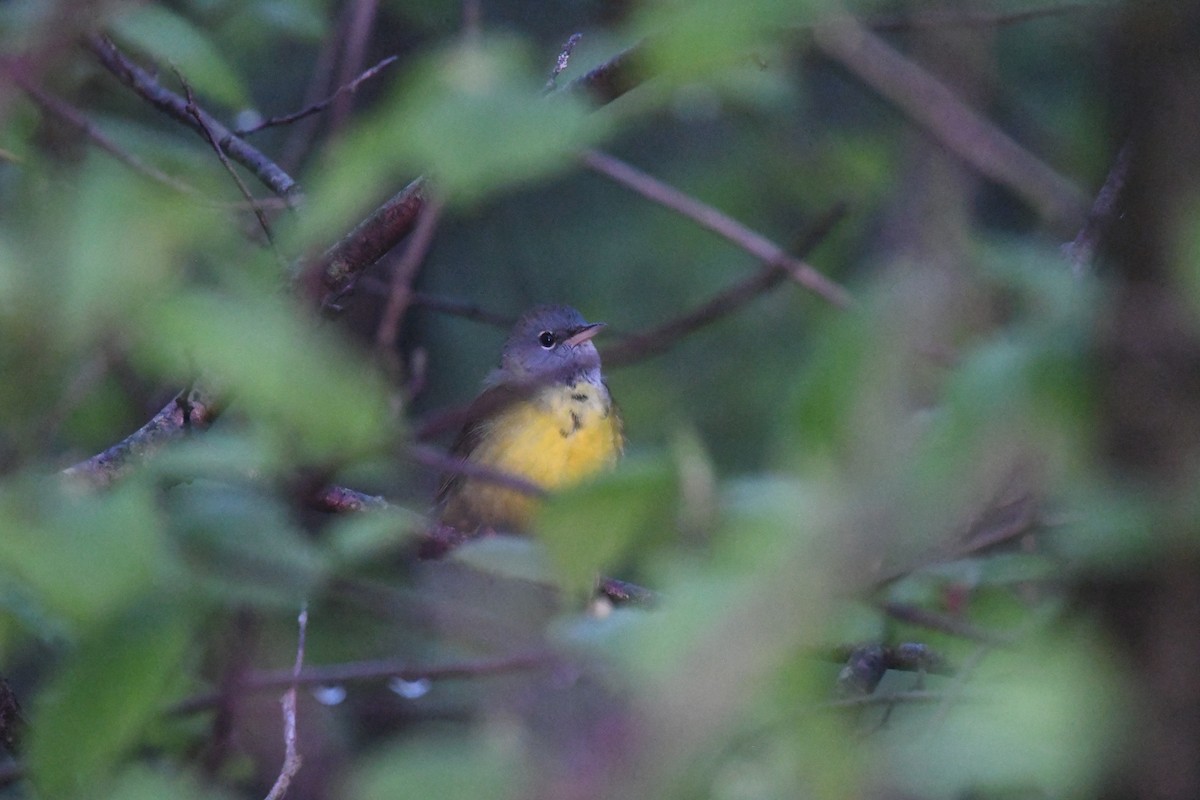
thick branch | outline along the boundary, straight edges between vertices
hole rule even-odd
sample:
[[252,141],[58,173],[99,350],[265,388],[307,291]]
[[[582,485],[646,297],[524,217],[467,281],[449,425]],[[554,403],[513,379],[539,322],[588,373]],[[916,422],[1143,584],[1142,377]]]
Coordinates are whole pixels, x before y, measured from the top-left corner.
[[131,469],[134,462],[143,460],[169,442],[210,426],[221,410],[214,399],[197,389],[192,389],[176,396],[148,422],[137,431],[104,451],[63,471],[64,475],[98,488],[110,485]]
[[337,243],[331,247],[303,271],[302,277],[315,300],[328,304],[351,290],[359,274],[373,264],[413,230],[425,202],[425,178],[417,178],[373,212]]
[[86,38],[86,43],[105,68],[155,107],[190,127],[202,136],[207,136],[206,130],[211,133],[228,156],[251,171],[258,179],[292,208],[299,206],[303,199],[303,194],[298,184],[281,168],[259,150],[235,135],[220,122],[200,108],[193,115],[187,99],[164,87],[148,72],[129,59],[107,38],[96,35]]

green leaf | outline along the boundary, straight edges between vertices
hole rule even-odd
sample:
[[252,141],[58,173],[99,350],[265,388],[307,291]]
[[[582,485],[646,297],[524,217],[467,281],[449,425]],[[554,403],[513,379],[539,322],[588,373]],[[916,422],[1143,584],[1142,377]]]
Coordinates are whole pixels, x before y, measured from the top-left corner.
[[659,0],[644,4],[635,20],[636,31],[646,39],[653,74],[677,81],[711,78],[715,73],[761,61],[788,27],[815,20],[820,12],[831,4],[825,0],[689,0],[684,2]]
[[104,494],[80,494],[57,477],[10,481],[0,496],[0,573],[33,604],[66,620],[68,624],[85,628],[103,623],[145,592],[174,563],[163,534],[163,522],[150,489],[139,481],[125,481]]
[[579,149],[601,139],[607,129],[602,117],[591,115],[582,98],[571,96],[542,97],[541,90],[546,78],[530,67],[525,45],[513,38],[489,37],[477,41],[469,38],[432,53],[411,66],[394,97],[381,112],[352,132],[328,163],[330,169],[315,182],[314,204],[323,216],[347,220],[360,209],[363,197],[377,196],[398,183],[428,172],[451,203],[472,203],[497,190],[549,177],[573,164]]
[[369,451],[387,439],[390,421],[383,389],[370,366],[281,302],[196,292],[163,302],[145,313],[140,346],[141,358],[164,376],[184,382],[199,372],[225,391],[259,424],[264,424],[283,453],[318,459]]
[[201,480],[173,488],[167,497],[167,507],[189,567],[188,576],[222,603],[246,603],[292,607],[303,601],[324,572],[324,563],[318,552],[291,523],[287,510],[277,497],[249,486]]
[[676,478],[668,464],[662,461],[642,461],[628,460],[612,473],[601,476],[595,480],[553,495],[539,512],[534,530],[546,547],[563,587],[572,595],[589,591],[600,571],[612,567],[639,539],[661,539],[664,530],[672,528],[675,510]]
[[120,758],[135,747],[147,726],[158,719],[168,690],[174,683],[190,637],[186,617],[169,603],[147,603],[94,634],[66,662],[37,698],[28,751],[29,774],[40,795],[48,800],[92,796],[117,766]]
[[988,657],[960,693],[951,693],[942,705],[898,707],[876,742],[890,767],[888,773],[899,791],[923,797],[959,797],[1021,787],[1037,787],[1045,796],[1093,796],[1101,764],[1125,722],[1121,699],[1108,660],[1086,635],[1056,629],[1053,640],[1017,651],[1000,651]]
[[478,800],[481,796],[496,800],[518,795],[513,784],[520,770],[516,768],[520,757],[519,738],[502,729],[493,729],[490,734],[470,737],[429,736],[390,747],[364,761],[351,790],[345,795],[363,800],[392,800],[399,797],[435,797],[446,800]]
[[161,5],[147,4],[138,6],[114,19],[110,25],[116,39],[148,54],[163,65],[178,69],[186,80],[199,91],[228,106],[236,108],[248,105],[249,94],[239,75],[205,33],[194,26],[187,20]]

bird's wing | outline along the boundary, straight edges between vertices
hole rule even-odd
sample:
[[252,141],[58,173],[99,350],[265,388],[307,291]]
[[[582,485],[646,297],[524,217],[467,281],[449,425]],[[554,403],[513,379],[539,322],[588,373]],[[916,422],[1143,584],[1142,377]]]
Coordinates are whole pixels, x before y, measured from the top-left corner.
[[[463,413],[466,420],[450,451],[452,457],[461,462],[466,462],[480,442],[486,430],[486,422],[515,402],[529,396],[531,389],[526,386],[501,383],[489,387],[474,400]],[[440,508],[465,480],[465,476],[460,472],[448,472],[442,476],[434,504]]]

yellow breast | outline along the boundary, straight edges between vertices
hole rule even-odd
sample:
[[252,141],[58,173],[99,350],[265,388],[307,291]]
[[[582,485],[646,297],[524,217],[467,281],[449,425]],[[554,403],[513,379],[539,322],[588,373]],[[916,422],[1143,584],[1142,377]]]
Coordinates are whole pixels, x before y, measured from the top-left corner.
[[[481,421],[478,442],[466,458],[470,462],[516,476],[548,490],[566,487],[614,464],[624,448],[621,422],[605,385],[582,381],[546,387],[531,397],[509,405],[489,419]],[[448,498],[441,517],[444,523],[468,531],[482,526],[517,531],[527,528],[537,507],[536,497],[477,478],[464,478]]]

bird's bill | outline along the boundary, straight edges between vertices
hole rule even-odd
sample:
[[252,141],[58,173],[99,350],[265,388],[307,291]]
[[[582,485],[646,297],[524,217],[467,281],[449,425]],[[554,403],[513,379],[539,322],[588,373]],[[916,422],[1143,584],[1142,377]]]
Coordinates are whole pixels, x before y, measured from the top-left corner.
[[601,322],[589,324],[576,330],[568,338],[564,340],[564,344],[571,346],[575,346],[589,340],[597,334],[606,324]]

